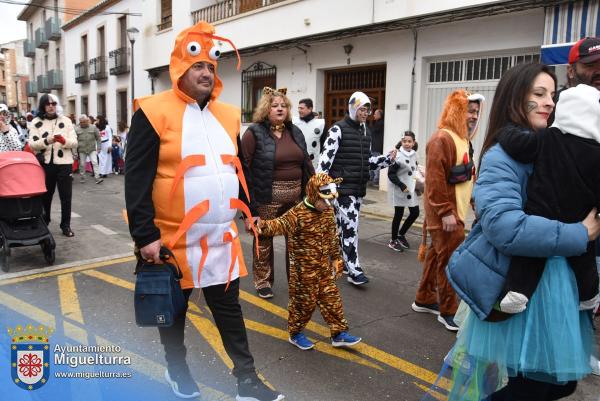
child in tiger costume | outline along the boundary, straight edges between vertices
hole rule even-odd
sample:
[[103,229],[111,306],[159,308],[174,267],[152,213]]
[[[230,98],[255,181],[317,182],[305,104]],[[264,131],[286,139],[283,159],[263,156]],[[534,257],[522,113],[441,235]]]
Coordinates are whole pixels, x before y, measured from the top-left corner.
[[337,197],[337,186],[343,179],[334,179],[324,173],[318,173],[310,178],[306,186],[306,195],[303,201],[278,218],[270,220],[260,220],[258,226],[260,234],[267,236],[287,235],[290,261],[288,330],[290,343],[303,350],[311,349],[315,345],[302,333],[318,304],[323,317],[330,327],[333,347],[343,347],[352,346],[361,341],[360,337],[351,336],[348,332],[348,325],[344,316],[341,297],[335,281],[342,273],[344,263],[342,257],[333,211],[330,201]]

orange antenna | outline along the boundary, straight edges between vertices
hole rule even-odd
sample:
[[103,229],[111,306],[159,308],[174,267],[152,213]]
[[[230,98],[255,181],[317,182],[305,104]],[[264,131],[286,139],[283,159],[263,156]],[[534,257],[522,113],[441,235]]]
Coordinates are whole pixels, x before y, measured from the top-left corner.
[[206,34],[209,36],[213,38],[214,39],[224,41],[228,43],[232,46],[236,53],[238,61],[237,65],[237,69],[239,72],[241,65],[241,59],[238,51],[236,47],[231,40],[228,39],[223,37],[218,36],[211,34]]

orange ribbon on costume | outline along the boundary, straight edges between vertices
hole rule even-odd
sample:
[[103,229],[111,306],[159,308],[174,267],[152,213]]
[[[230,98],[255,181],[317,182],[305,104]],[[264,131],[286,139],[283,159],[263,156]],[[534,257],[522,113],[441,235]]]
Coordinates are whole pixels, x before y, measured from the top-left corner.
[[255,239],[256,249],[256,254],[259,255],[259,246],[258,233],[256,228],[254,224],[253,217],[247,205],[240,200],[236,198],[230,198],[230,208],[239,210],[245,215],[247,219],[251,222],[249,223]]
[[193,167],[204,166],[206,163],[205,156],[201,154],[191,155],[187,156],[182,160],[177,168],[169,196],[169,204],[171,207],[174,194],[179,183],[188,169]]
[[223,164],[231,164],[235,165],[237,177],[241,184],[249,202],[250,198],[249,192],[243,171],[240,159],[237,156],[233,155],[222,154],[221,157]]
[[209,200],[204,200],[189,211],[185,216],[179,228],[167,246],[172,250],[174,246],[181,237],[184,234],[190,229],[193,224],[208,212],[209,208]]

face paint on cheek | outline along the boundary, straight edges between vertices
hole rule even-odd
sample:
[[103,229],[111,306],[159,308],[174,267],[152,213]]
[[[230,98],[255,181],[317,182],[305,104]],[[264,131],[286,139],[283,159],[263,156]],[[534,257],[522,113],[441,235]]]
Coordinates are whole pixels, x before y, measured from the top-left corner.
[[528,101],[527,100],[526,107],[526,112],[528,113],[538,108],[539,105],[534,101],[530,101],[532,100]]

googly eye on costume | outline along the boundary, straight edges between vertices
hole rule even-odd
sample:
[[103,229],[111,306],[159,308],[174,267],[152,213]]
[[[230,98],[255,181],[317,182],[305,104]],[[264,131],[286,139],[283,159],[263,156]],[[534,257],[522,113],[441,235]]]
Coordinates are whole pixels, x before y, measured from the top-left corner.
[[201,46],[198,42],[194,41],[187,43],[187,49],[188,53],[192,56],[197,56],[201,51]]
[[210,59],[214,60],[218,60],[220,57],[221,53],[220,49],[216,46],[214,46],[210,49],[209,54]]

